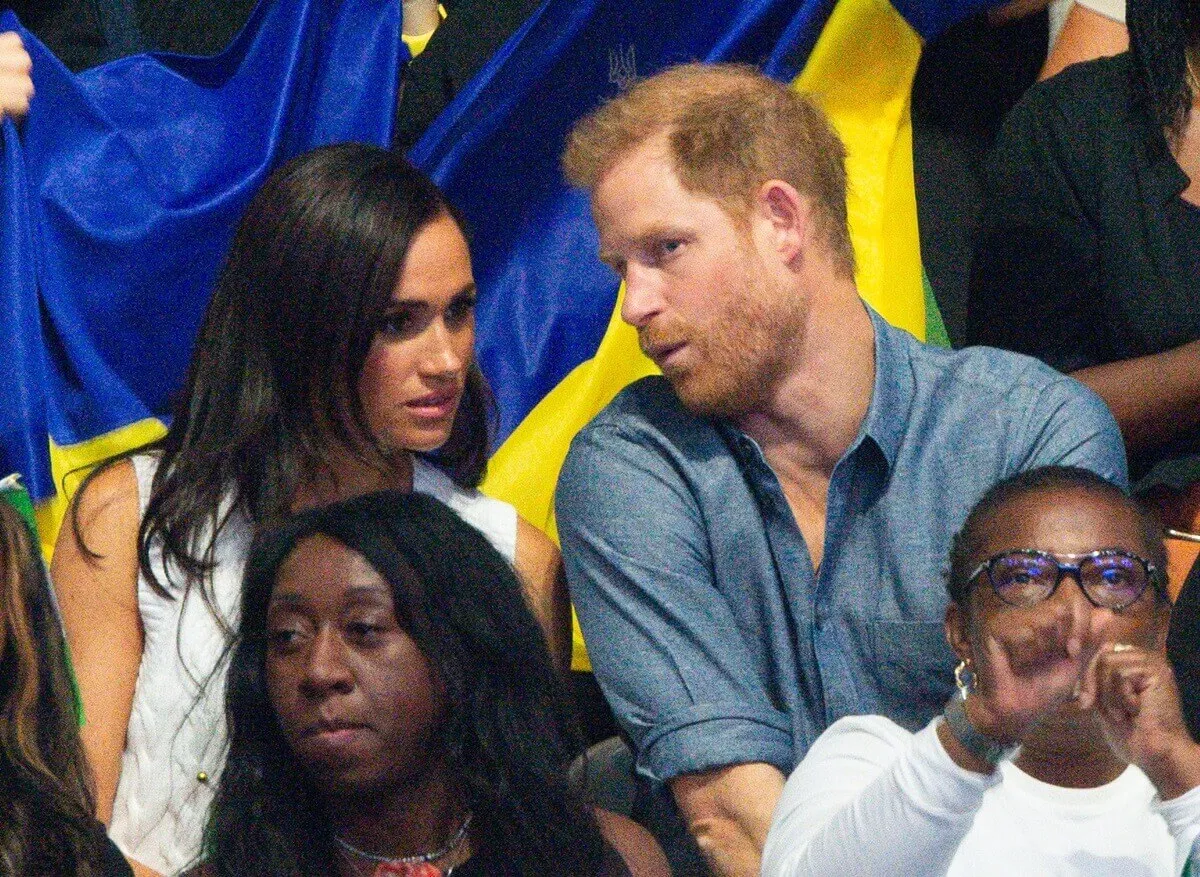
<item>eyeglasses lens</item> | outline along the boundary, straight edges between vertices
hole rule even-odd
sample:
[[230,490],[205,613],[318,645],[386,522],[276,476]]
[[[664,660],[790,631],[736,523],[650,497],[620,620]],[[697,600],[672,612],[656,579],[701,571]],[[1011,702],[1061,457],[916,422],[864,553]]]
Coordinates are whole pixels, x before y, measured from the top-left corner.
[[1030,606],[1050,596],[1055,587],[1058,575],[1058,566],[1051,558],[1023,554],[1013,554],[997,557],[990,566],[989,574],[993,588],[1003,601],[1016,606]]
[[1134,602],[1146,588],[1148,583],[1146,568],[1136,558],[1123,554],[1114,554],[1085,558],[1080,565],[1080,575],[1083,587],[1097,604],[1111,608],[1121,608]]

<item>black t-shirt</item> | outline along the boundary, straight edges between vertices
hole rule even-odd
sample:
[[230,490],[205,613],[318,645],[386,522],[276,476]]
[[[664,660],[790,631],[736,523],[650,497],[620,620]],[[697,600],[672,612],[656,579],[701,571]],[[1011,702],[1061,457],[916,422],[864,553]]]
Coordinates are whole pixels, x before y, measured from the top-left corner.
[[[1033,355],[1064,372],[1163,352],[1200,337],[1200,216],[1179,197],[1190,182],[1176,162],[1140,91],[1129,53],[1075,66],[1031,89],[1006,120],[985,172],[984,207],[973,265],[969,312],[969,340]],[[1160,460],[1190,455],[1200,450],[1200,437],[1192,436],[1147,458],[1130,461],[1135,476]],[[1130,388],[1135,392],[1153,392],[1153,388]]]

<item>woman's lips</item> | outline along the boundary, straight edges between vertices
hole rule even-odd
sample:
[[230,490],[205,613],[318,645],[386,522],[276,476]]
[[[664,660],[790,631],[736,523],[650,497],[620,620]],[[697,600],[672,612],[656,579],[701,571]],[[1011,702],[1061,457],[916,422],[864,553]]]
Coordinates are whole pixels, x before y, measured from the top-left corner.
[[328,722],[322,721],[303,730],[301,746],[306,753],[319,759],[327,757],[337,757],[359,747],[364,741],[369,729],[366,725],[347,721],[336,721]]
[[417,416],[430,419],[440,419],[453,414],[457,407],[460,391],[450,391],[428,394],[409,401],[404,405]]

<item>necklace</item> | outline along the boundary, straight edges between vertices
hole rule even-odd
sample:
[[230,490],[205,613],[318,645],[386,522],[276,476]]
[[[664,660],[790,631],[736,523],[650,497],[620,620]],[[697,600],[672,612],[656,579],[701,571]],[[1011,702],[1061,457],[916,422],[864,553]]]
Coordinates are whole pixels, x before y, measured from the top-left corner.
[[375,877],[409,877],[449,877],[455,866],[451,866],[444,874],[429,863],[445,857],[456,850],[465,839],[472,820],[472,814],[468,812],[462,823],[446,843],[439,849],[411,856],[397,857],[381,856],[358,848],[340,836],[335,835],[334,840],[342,853],[359,874],[363,874],[356,859],[376,865],[374,872]]

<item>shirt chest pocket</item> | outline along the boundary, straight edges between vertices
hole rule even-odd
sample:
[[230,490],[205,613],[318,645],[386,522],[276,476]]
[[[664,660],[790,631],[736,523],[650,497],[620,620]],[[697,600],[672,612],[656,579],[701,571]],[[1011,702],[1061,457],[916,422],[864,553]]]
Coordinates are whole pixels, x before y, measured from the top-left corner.
[[876,710],[911,731],[919,730],[941,711],[953,687],[953,669],[957,661],[945,638],[944,625],[940,622],[876,622],[873,627],[874,672],[878,702]]

